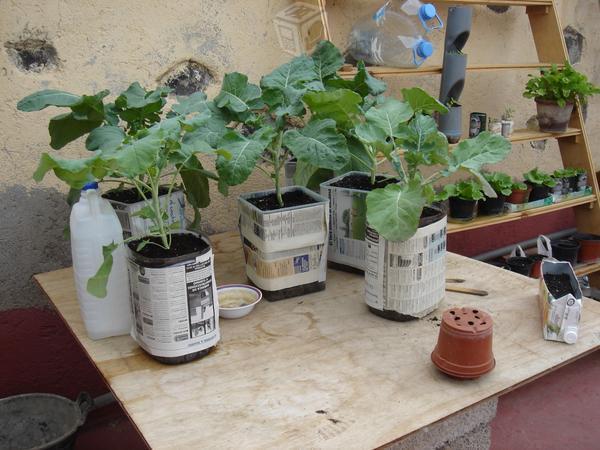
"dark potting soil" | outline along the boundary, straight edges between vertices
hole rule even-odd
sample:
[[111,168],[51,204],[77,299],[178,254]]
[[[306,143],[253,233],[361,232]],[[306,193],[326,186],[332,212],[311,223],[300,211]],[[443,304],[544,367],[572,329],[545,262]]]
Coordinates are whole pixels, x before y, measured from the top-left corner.
[[271,193],[260,197],[248,198],[247,201],[255,206],[262,211],[269,211],[315,203],[317,202],[314,198],[299,190],[294,191],[289,191],[282,194],[282,197],[284,205],[281,207],[277,201],[275,193]]
[[[131,204],[139,202],[144,200],[138,191],[134,188],[127,188],[125,189],[114,189],[103,194],[102,197],[111,200],[127,204]],[[169,192],[167,187],[159,187],[159,195],[165,195]],[[149,198],[152,194],[148,192],[144,194]]]
[[[152,245],[152,243],[163,245],[159,237],[154,237],[136,240],[128,243],[128,246],[137,253],[147,258],[170,258],[199,252],[203,252],[209,248],[208,244],[198,236],[191,234],[177,233],[179,234],[172,234],[172,239],[170,249],[165,249],[157,245]],[[139,243],[144,240],[149,241],[140,251],[136,250]]]
[[545,274],[544,277],[545,282],[551,294],[557,299],[569,294],[576,295],[571,285],[570,280],[570,276],[567,274]]
[[376,177],[376,181],[374,185],[371,184],[370,176],[366,174],[350,174],[335,182],[330,184],[330,186],[369,191],[373,190],[377,188],[382,188],[397,181],[393,178],[387,178],[380,175]]

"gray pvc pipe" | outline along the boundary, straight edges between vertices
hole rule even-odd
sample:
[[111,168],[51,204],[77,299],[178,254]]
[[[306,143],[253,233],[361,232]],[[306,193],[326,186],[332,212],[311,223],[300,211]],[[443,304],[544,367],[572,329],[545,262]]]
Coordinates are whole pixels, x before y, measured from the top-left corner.
[[457,105],[455,106],[449,107],[449,112],[446,114],[439,114],[439,120],[438,127],[441,132],[445,134],[448,138],[456,140],[460,138],[462,133],[462,106]]
[[465,54],[457,53],[444,53],[444,59],[440,90],[440,101],[445,104],[447,104],[451,98],[458,102],[464,87],[467,62],[467,57]]
[[472,7],[450,7],[448,11],[448,17],[446,25],[445,46],[445,52],[461,52],[465,45],[470,35],[472,23],[472,16],[473,12]]

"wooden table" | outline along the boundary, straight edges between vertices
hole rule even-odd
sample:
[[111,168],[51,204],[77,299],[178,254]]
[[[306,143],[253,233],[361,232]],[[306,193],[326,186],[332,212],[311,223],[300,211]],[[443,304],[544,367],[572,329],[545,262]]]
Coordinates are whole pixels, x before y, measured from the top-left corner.
[[[62,269],[35,277],[104,377],[117,397],[152,448],[373,448],[390,442],[485,400],[503,393],[597,349],[600,345],[600,303],[585,299],[579,341],[574,345],[543,341],[537,298],[537,281],[460,256],[448,254],[447,278],[466,278],[465,286],[489,291],[487,298],[449,293],[440,309],[423,320],[406,323],[389,322],[368,312],[363,300],[363,277],[333,270],[328,271],[327,291],[273,303],[262,301],[250,316],[239,320],[221,320],[222,338],[216,350],[203,359],[182,366],[164,366],[152,360],[127,336],[92,341],[87,337],[78,310],[71,269]],[[459,381],[441,374],[429,360],[436,341],[441,310],[451,305],[472,305],[490,312],[494,320],[494,351],[497,362],[496,370],[476,381]],[[246,281],[238,233],[228,233],[212,237],[216,255],[216,277],[220,284]]]

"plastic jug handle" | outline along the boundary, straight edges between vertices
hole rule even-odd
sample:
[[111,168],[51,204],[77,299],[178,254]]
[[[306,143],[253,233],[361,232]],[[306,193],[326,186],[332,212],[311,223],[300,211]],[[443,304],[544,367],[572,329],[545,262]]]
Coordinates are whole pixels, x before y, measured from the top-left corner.
[[439,14],[436,13],[435,18],[437,21],[437,25],[431,26],[431,27],[427,25],[427,22],[423,17],[419,17],[420,20],[422,25],[426,31],[426,32],[430,32],[434,30],[441,29],[443,28],[444,24],[442,20],[439,15]]
[[426,59],[425,57],[420,57],[418,54],[417,50],[417,46],[416,46],[412,48],[413,56],[413,64],[417,67],[421,66]]

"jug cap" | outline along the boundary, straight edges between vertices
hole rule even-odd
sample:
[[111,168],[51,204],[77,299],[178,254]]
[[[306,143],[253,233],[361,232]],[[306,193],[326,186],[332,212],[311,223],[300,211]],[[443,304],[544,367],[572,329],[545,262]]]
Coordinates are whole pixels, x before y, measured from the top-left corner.
[[417,46],[417,54],[422,58],[426,58],[430,57],[433,53],[433,45],[429,42],[425,40],[422,40]]
[[419,15],[422,20],[427,21],[432,19],[436,17],[437,12],[435,7],[432,3],[428,3],[423,5],[422,5],[419,10]]
[[564,335],[564,341],[569,344],[573,344],[577,341],[578,337],[578,328],[575,326],[568,326],[565,331],[563,337]]
[[94,189],[98,189],[98,184],[95,180],[94,182],[89,182],[85,184],[82,188],[82,192],[83,191]]

